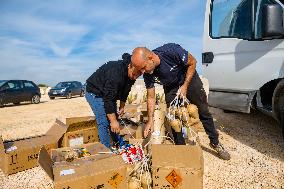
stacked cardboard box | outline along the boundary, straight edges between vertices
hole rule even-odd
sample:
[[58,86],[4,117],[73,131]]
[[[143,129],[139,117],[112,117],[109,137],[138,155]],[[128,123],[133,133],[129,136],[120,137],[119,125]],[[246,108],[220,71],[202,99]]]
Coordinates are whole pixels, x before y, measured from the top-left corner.
[[98,136],[98,132],[96,120],[94,116],[88,116],[84,117],[76,117],[66,118],[66,124],[68,128],[66,132],[60,141],[59,147],[72,147],[88,143],[98,142],[99,140]]
[[28,169],[32,168],[38,165],[37,160],[40,148],[44,145],[47,150],[53,149],[58,147],[58,141],[67,130],[67,126],[63,123],[57,120],[53,125],[48,131],[45,135],[27,138],[10,141],[3,141],[0,137],[0,167],[5,174],[7,175],[19,172]]
[[203,189],[203,180],[204,166],[202,150],[198,143],[194,145],[177,145],[155,144],[152,145],[152,168],[153,188],[162,188],[195,189]]
[[[128,165],[124,163],[121,157],[116,155],[111,154],[109,149],[108,149],[103,145],[99,143],[89,143],[91,144],[86,144],[73,148],[69,147],[56,149],[51,151],[51,155],[48,154],[45,148],[41,149],[39,157],[39,164],[48,175],[53,180],[55,189],[79,189],[77,188],[84,189],[111,188],[123,189],[127,189],[127,174],[126,174]],[[80,149],[84,149],[90,154],[87,156],[79,158],[75,158],[72,162],[68,162],[64,160],[65,153],[76,148]]]

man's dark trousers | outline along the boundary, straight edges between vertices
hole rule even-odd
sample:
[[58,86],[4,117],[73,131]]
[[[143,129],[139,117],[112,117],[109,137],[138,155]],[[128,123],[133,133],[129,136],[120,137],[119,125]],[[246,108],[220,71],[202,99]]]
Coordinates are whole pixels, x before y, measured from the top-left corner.
[[[187,98],[190,102],[198,107],[199,117],[207,134],[209,137],[211,143],[215,145],[219,143],[218,139],[219,135],[215,127],[212,116],[209,111],[208,107],[207,96],[205,90],[204,90],[202,82],[197,72],[195,70],[195,74],[193,76],[188,88],[187,93]],[[179,86],[173,86],[168,87],[164,86],[165,97],[168,108],[172,101],[176,96],[176,94],[179,88]],[[181,144],[181,145],[185,144],[185,141],[183,137],[182,132],[175,132],[172,128],[172,132],[175,142],[175,144]]]

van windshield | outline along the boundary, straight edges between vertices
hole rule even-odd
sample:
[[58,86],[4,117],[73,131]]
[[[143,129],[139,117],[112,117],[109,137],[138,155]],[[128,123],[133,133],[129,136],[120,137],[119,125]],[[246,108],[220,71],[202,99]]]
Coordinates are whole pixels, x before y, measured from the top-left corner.
[[7,81],[5,80],[0,80],[0,87]]
[[71,86],[71,82],[62,82],[58,83],[55,87],[56,88],[64,88],[69,86],[70,84]]

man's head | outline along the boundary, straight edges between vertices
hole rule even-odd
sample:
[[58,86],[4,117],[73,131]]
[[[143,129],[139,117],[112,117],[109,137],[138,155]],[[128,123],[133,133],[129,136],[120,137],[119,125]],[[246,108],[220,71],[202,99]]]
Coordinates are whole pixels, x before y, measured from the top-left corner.
[[136,80],[139,76],[143,75],[142,74],[139,70],[135,68],[131,62],[130,62],[128,66],[128,77],[132,80]]
[[134,67],[142,73],[142,74],[147,73],[152,74],[155,68],[159,63],[159,58],[151,51],[145,47],[138,47],[134,49],[132,54],[131,61]]

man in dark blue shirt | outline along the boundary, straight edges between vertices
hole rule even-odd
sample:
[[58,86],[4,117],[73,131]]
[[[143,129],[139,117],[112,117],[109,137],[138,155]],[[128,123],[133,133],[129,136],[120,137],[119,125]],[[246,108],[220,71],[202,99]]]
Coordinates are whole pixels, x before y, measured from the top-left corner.
[[[196,62],[195,58],[178,44],[170,43],[157,48],[152,51],[144,47],[139,47],[134,49],[131,60],[136,69],[143,73],[145,83],[147,90],[147,98],[148,120],[144,133],[146,137],[149,132],[153,132],[155,100],[155,91],[154,82],[163,85],[167,105],[168,107],[170,103],[175,97],[178,91],[180,96],[186,96],[190,101],[198,107],[199,115],[201,121],[210,140],[210,146],[217,151],[219,157],[226,160],[230,160],[230,155],[221,144],[219,141],[219,136],[214,124],[212,116],[209,111],[206,94],[203,88],[203,85],[197,72],[196,71]],[[185,144],[185,142],[181,132],[175,132],[172,128],[172,131],[176,144]]]

